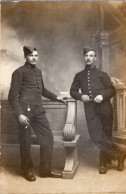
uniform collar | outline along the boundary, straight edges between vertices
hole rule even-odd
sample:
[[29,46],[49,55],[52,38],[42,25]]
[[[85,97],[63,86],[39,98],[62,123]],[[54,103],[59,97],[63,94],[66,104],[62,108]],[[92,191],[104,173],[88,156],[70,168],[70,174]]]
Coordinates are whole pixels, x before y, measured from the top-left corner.
[[91,70],[96,69],[96,66],[95,65],[91,66],[86,65],[84,70]]
[[25,66],[31,69],[35,69],[36,68],[36,64],[35,66],[30,64],[31,63],[25,62]]

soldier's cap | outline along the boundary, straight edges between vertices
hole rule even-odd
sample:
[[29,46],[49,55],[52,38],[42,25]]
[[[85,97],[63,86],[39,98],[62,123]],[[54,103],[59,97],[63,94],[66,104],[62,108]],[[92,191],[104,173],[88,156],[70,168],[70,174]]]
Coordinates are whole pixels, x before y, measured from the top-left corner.
[[87,54],[89,51],[94,51],[96,53],[95,49],[92,47],[84,47],[83,51],[83,55]]
[[35,47],[25,46],[23,47],[24,55],[26,56],[30,54],[34,51],[38,51],[37,50]]

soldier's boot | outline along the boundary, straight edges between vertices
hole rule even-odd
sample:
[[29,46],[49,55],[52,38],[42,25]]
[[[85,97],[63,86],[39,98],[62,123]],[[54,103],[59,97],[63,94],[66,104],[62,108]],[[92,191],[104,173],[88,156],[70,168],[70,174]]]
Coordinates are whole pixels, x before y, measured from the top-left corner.
[[100,162],[99,167],[99,174],[106,174],[107,172],[106,160],[106,156],[105,152],[101,151],[100,150],[100,153],[99,164]]

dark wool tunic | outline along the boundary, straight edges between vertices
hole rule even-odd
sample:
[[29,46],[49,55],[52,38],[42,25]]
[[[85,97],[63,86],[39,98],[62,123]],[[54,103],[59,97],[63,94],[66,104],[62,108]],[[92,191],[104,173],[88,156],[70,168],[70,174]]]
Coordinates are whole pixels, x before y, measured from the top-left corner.
[[12,77],[11,85],[8,98],[14,110],[16,115],[18,116],[23,113],[22,109],[20,104],[22,103],[36,105],[41,105],[42,103],[42,96],[43,96],[52,100],[56,100],[56,98],[57,96],[49,91],[44,87],[44,85],[42,77],[42,72],[38,68],[30,66],[28,63],[24,63],[26,64],[23,66],[22,66],[13,72]]
[[[95,67],[91,68],[86,68],[82,71],[76,74],[71,87],[70,92],[71,95],[74,99],[82,101],[81,100],[82,95],[87,95],[91,98],[89,102],[84,102],[86,117],[88,128],[90,135],[94,142],[99,145],[103,144],[107,140],[111,140],[112,136],[112,129],[113,117],[112,106],[110,102],[110,98],[114,96],[115,92],[115,89],[111,82],[111,81],[108,75],[104,72],[99,70]],[[98,103],[94,102],[94,98],[98,95],[102,95],[104,100],[100,103]],[[81,88],[81,93],[80,91]]]
[[[37,137],[38,142],[40,146],[40,170],[42,174],[50,173],[51,169],[52,158],[53,146],[53,135],[49,125],[48,119],[46,117],[45,111],[42,106],[42,96],[46,97],[55,101],[57,96],[46,89],[43,82],[42,75],[41,71],[37,68],[27,63],[25,63],[25,65],[20,67],[13,73],[12,78],[11,85],[8,98],[15,112],[16,116],[18,116],[21,114],[25,115],[29,120],[29,122]],[[30,153],[31,139],[31,129],[29,126],[26,130],[24,126],[19,123],[19,128],[18,126],[19,134],[20,148],[21,164],[21,168],[24,170],[28,169],[33,167],[32,161]],[[28,110],[28,106],[29,108],[31,110]]]

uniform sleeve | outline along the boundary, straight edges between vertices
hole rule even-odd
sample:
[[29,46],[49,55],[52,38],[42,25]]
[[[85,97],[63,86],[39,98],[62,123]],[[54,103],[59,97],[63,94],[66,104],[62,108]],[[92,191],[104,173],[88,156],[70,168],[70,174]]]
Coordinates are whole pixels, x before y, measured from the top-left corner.
[[12,75],[11,85],[10,88],[8,96],[8,99],[10,103],[11,104],[14,111],[16,115],[16,116],[20,116],[18,115],[23,114],[23,112],[19,102],[19,95],[22,83],[23,72],[19,70],[16,70]]
[[103,82],[105,87],[103,91],[100,93],[103,97],[104,101],[105,100],[112,98],[115,94],[116,93],[115,88],[112,84],[112,83],[107,73],[105,73],[103,77]]
[[70,94],[72,97],[73,98],[76,100],[80,100],[81,102],[82,93],[79,92],[80,87],[79,78],[78,74],[76,74],[73,81],[72,86],[71,84]]
[[42,78],[42,83],[43,87],[42,92],[42,96],[43,96],[49,99],[56,101],[57,99],[57,95],[56,95],[50,91],[45,88],[44,83]]

